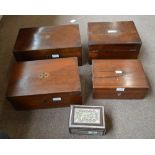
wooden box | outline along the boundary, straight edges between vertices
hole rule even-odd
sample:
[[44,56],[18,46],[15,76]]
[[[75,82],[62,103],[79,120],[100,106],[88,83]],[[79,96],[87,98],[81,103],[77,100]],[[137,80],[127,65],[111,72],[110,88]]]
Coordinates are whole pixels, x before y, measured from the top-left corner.
[[125,60],[119,59],[121,60],[116,60],[110,59],[112,60],[93,60],[92,63],[92,72],[93,92],[93,97],[97,99],[103,98],[112,99],[140,99],[144,98],[149,88],[149,85],[142,66],[139,60],[133,59]]
[[64,58],[52,60],[41,60],[35,61],[19,62],[13,66],[8,87],[7,93],[7,97],[9,101],[13,104],[15,108],[20,110],[29,109],[45,108],[69,106],[71,104],[81,104],[82,102],[81,87],[79,73],[78,68],[77,59],[76,57],[74,58]]
[[106,130],[105,125],[105,120],[104,107],[102,106],[93,106],[75,105],[71,105],[70,111],[69,128],[70,133],[77,134],[84,134],[97,135],[101,135],[105,134]]
[[26,61],[44,59],[52,59],[68,57],[77,57],[79,65],[82,65],[82,48],[80,36],[79,25],[66,25],[54,26],[30,28],[23,28],[19,31],[16,42],[14,48],[14,55],[17,61]]
[[124,21],[120,22],[96,22],[88,23],[88,41],[89,57],[90,63],[92,59],[133,59],[137,58],[139,53],[140,49],[142,43],[139,35],[136,29],[134,22],[130,21]]

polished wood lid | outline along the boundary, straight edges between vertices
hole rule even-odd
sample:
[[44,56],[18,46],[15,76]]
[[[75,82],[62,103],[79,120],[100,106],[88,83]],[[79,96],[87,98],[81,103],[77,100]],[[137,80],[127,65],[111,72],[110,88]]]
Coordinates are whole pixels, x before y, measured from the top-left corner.
[[73,24],[75,25],[71,25],[71,24],[69,25],[51,26],[45,27],[27,28],[23,28],[19,31],[16,42],[14,48],[14,52],[17,51],[26,51],[51,49],[67,48],[80,47],[81,47],[81,42],[79,29],[79,25]]
[[110,59],[106,60],[92,60],[92,72],[93,88],[149,88],[149,85],[143,69],[142,65],[139,60],[134,59],[130,60],[124,60],[120,59],[115,60]]
[[30,61],[24,62],[20,62],[14,65],[12,69],[12,70],[8,87],[7,95],[8,97],[15,96],[20,96],[35,95],[62,93],[73,94],[77,94],[81,93],[81,87],[79,73],[78,69],[77,58],[59,58],[61,59],[46,60]]
[[136,29],[135,25],[133,21],[122,21],[118,22],[92,22],[88,23],[88,43],[89,45],[106,44],[132,44],[137,43],[141,44],[141,40],[137,30]]

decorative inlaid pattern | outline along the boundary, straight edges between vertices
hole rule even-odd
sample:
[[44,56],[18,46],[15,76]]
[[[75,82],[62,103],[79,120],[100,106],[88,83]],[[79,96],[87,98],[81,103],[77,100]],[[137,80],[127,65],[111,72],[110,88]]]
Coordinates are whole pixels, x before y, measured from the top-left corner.
[[74,115],[74,123],[81,123],[86,124],[84,123],[90,124],[88,123],[93,124],[100,124],[100,109],[96,109],[84,108],[75,108]]
[[39,76],[40,79],[46,78],[50,75],[48,73],[44,72],[42,72]]

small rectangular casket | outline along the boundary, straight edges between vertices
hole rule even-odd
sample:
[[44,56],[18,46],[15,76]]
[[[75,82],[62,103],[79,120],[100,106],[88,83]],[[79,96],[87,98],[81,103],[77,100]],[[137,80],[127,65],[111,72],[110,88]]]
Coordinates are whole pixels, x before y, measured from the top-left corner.
[[133,21],[122,21],[120,22],[92,22],[88,23],[88,50],[90,63],[92,59],[133,59],[137,58],[139,53],[140,49],[142,43],[140,37]]
[[70,133],[79,134],[97,135],[104,135],[106,131],[105,125],[105,121],[104,108],[103,106],[95,106],[77,105],[71,105],[70,110],[69,128]]
[[46,108],[58,107],[69,106],[72,104],[82,104],[82,100],[81,87],[80,78],[78,68],[77,58],[59,58],[61,59],[45,60],[30,61],[24,62],[19,62],[13,66],[11,73],[7,91],[7,96],[8,100],[12,103],[15,108],[19,110]]
[[78,59],[78,64],[82,66],[82,49],[81,40],[80,36],[79,25],[75,24],[71,24],[69,25],[49,26],[45,27],[27,28],[21,28],[19,31],[13,52],[15,57],[17,61],[28,61],[32,60],[51,59],[55,59],[67,57],[77,57]]
[[149,86],[148,81],[144,72],[142,65],[139,60],[133,59],[128,60],[124,60],[120,59],[121,60],[116,60],[110,59],[112,60],[93,60],[92,63],[92,73],[93,93],[93,97],[97,99],[107,98],[110,99],[139,99],[144,98],[147,92],[148,92]]

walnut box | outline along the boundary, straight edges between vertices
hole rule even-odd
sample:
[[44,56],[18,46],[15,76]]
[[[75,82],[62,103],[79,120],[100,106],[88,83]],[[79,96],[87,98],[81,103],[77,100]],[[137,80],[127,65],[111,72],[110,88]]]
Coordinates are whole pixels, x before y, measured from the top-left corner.
[[92,63],[92,72],[93,92],[93,97],[97,99],[107,98],[110,99],[139,99],[144,98],[147,92],[148,92],[149,86],[148,81],[144,72],[142,65],[139,60],[135,59],[123,60],[122,59],[118,60],[109,59],[107,60],[93,60]]
[[49,60],[28,61],[26,62],[19,62],[14,65],[11,72],[10,79],[8,86],[7,95],[8,100],[12,103],[15,108],[19,110],[30,109],[45,108],[58,107],[69,106],[72,104],[82,104],[82,99],[80,79],[78,68],[77,57],[73,58],[64,58]]
[[88,23],[88,41],[89,57],[90,63],[92,59],[133,59],[137,58],[139,53],[140,49],[142,43],[140,37],[133,21],[123,21],[121,22],[92,22]]
[[104,107],[102,106],[97,106],[75,105],[71,105],[70,111],[69,128],[70,133],[79,134],[101,135],[105,134],[106,130],[105,125],[105,120]]
[[26,28],[24,28],[20,29],[17,38],[14,48],[14,55],[17,61],[25,61],[47,59],[55,59],[67,57],[77,57],[79,65],[82,65],[82,49],[81,40],[80,36],[79,25],[73,24],[68,25],[50,26],[46,27]]

